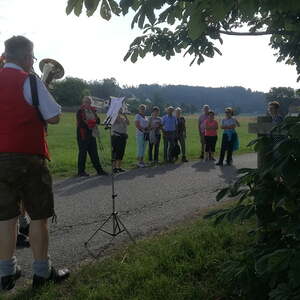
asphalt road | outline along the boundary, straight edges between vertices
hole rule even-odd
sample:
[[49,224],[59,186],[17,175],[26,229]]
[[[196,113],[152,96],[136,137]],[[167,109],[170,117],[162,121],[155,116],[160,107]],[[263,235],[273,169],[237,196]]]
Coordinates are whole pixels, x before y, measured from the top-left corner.
[[[256,167],[256,154],[246,154],[234,157],[234,166],[217,167],[211,162],[194,161],[182,164],[166,165],[129,171],[115,177],[115,190],[118,195],[116,199],[116,208],[122,221],[133,237],[137,239],[150,233],[162,230],[193,216],[202,209],[216,204],[215,197],[215,190],[235,179],[237,167]],[[93,233],[106,219],[112,213],[112,200],[111,177],[102,177],[92,176],[88,178],[70,178],[54,183],[56,211],[58,218],[57,224],[50,224],[50,254],[55,267],[68,267],[73,268],[83,260],[92,259],[90,251],[95,254],[101,253],[103,256],[103,249],[109,249],[122,242],[129,241],[129,236],[124,232],[119,235],[113,241],[107,233],[98,232],[89,244],[89,251],[85,248],[84,244]],[[23,274],[27,281],[32,275],[31,271],[32,255],[30,249],[19,249],[17,253],[18,261],[22,268]],[[110,219],[104,229],[110,232],[112,231],[112,223]],[[18,283],[24,285],[24,279]]]

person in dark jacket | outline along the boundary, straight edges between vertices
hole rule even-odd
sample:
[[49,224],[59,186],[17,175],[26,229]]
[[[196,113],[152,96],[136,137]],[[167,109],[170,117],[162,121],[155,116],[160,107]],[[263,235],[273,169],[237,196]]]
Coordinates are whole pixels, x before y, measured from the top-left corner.
[[179,107],[178,106],[175,110],[175,112],[177,120],[176,140],[177,141],[175,142],[180,144],[180,149],[182,156],[182,162],[188,162],[187,158],[186,157],[186,146],[185,142],[186,136],[186,127],[185,118],[181,115],[182,109]]
[[85,168],[87,153],[89,154],[92,164],[96,171],[98,175],[108,175],[103,169],[100,163],[97,147],[97,143],[96,139],[99,135],[97,125],[100,125],[100,120],[96,113],[96,109],[91,106],[91,97],[85,96],[82,101],[82,104],[76,115],[77,119],[77,140],[79,149],[78,158],[78,176],[82,177],[90,175],[85,172]]

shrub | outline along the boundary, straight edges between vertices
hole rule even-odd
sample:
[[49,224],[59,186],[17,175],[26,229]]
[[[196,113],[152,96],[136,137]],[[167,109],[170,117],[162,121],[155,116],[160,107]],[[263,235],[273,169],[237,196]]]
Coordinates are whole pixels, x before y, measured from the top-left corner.
[[225,197],[237,198],[237,202],[233,207],[212,212],[207,217],[215,216],[215,224],[225,219],[234,222],[240,222],[255,217],[257,221],[256,229],[250,233],[257,237],[252,246],[241,253],[239,259],[227,262],[224,267],[222,275],[232,286],[234,295],[246,299],[251,299],[293,300],[300,299],[300,172],[300,117],[287,117],[284,122],[275,130],[285,131],[285,135],[275,143],[272,133],[268,136],[263,136],[250,143],[255,146],[256,151],[265,151],[263,167],[254,169],[240,169],[238,179],[231,185],[219,191],[217,197],[218,201]]

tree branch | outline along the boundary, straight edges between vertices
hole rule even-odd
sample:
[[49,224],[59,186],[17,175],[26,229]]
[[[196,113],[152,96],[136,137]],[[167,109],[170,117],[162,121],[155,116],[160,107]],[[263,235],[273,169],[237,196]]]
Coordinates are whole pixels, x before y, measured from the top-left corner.
[[[274,33],[276,32],[271,33],[273,32],[266,32],[268,31],[262,32],[236,32],[220,30],[218,31],[222,34],[232,35],[241,36],[252,36],[269,35]],[[286,32],[277,32],[281,34],[286,34]]]

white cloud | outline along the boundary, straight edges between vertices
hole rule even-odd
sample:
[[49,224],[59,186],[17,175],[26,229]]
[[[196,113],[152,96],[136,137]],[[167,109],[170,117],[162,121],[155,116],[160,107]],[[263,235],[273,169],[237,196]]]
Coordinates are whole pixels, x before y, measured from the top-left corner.
[[122,61],[132,39],[138,35],[140,31],[130,29],[131,18],[115,18],[109,22],[102,20],[97,12],[94,17],[89,18],[84,15],[77,17],[73,15],[69,16],[65,14],[66,1],[56,0],[28,0],[24,1],[10,0],[0,0],[0,52],[2,49],[3,41],[13,35],[25,35],[35,43],[35,55],[40,59],[47,57],[56,59],[62,63],[66,71],[66,75],[79,77],[88,80],[114,77],[122,84],[156,83],[165,84],[182,84],[208,86],[228,86],[239,85],[255,90],[268,91],[271,86],[290,86],[294,88],[299,88],[296,79],[297,75],[294,67],[276,63],[274,52],[268,45],[268,37],[224,37],[224,45],[220,47],[223,56],[210,59],[200,66],[196,65],[189,67],[191,58],[184,58],[180,55],[169,61],[159,57],[148,56],[134,64]]

